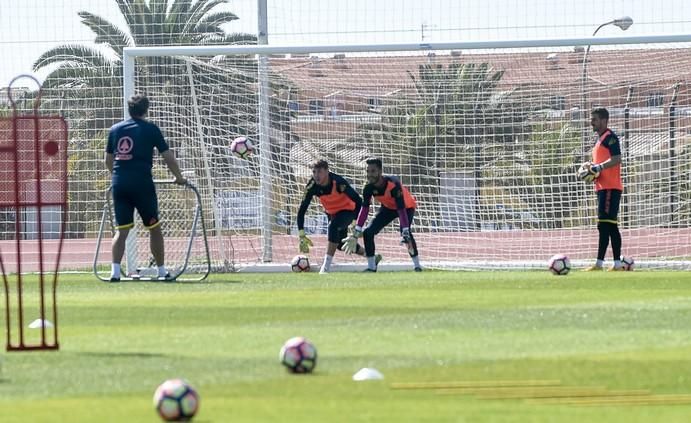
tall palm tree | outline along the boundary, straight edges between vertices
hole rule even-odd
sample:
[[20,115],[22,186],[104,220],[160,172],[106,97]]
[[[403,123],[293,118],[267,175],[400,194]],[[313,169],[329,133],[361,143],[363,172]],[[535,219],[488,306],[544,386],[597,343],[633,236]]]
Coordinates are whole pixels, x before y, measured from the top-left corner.
[[[89,118],[80,121],[97,125],[94,129],[106,128],[120,116],[122,91],[122,57],[124,48],[132,46],[250,44],[256,42],[255,36],[245,33],[227,33],[223,26],[239,18],[229,11],[218,11],[217,7],[230,2],[228,0],[115,0],[127,26],[125,29],[102,17],[86,11],[80,11],[81,20],[96,36],[95,45],[63,44],[45,52],[32,64],[35,72],[49,67],[55,67],[48,75],[42,86],[48,99],[63,102],[61,110],[75,110],[82,115],[81,117]],[[98,106],[94,107],[94,100],[98,100]],[[82,116],[86,110],[90,116]]]
[[[500,84],[505,71],[495,69],[487,62],[479,63],[421,64],[416,72],[407,71],[411,84],[411,90],[403,90],[396,96],[384,100],[381,122],[362,124],[358,129],[357,139],[366,140],[370,154],[389,156],[392,143],[401,147],[387,163],[387,169],[395,173],[410,175],[407,181],[420,199],[421,205],[438,203],[440,187],[440,172],[466,171],[474,173],[476,182],[477,223],[480,223],[481,182],[492,178],[488,176],[498,166],[496,162],[508,156],[507,161],[512,162],[513,146],[518,138],[527,138],[530,133],[528,117],[533,107],[524,98],[523,89],[502,91]],[[438,208],[424,206],[416,218],[425,226],[433,227],[439,221]]]
[[[48,110],[59,110],[70,122],[70,220],[72,233],[82,236],[88,229],[88,222],[99,220],[98,211],[91,206],[102,202],[103,184],[107,182],[107,175],[99,173],[105,130],[122,118],[122,61],[124,48],[138,46],[185,45],[254,44],[257,38],[250,34],[225,32],[224,26],[238,19],[235,14],[221,9],[229,0],[114,0],[126,25],[121,27],[102,17],[86,11],[79,11],[81,22],[95,34],[95,45],[69,44],[61,45],[44,52],[33,64],[34,71],[51,70],[43,83],[43,107]],[[180,69],[185,69],[187,62],[177,58],[146,58],[138,62],[137,83],[145,92],[159,96],[156,101],[170,95],[172,101],[189,96],[189,83]],[[193,74],[203,85],[211,62],[207,59],[192,61]],[[230,86],[230,91],[239,91],[245,97],[251,80],[242,84],[225,83],[224,87]],[[230,72],[218,72],[230,81]],[[234,116],[220,112],[216,115]]]

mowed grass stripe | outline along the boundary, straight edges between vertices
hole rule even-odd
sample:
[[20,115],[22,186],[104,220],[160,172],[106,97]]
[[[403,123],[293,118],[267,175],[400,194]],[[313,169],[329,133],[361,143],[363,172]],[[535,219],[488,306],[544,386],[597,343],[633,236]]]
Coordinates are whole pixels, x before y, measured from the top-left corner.
[[[645,391],[683,396],[691,394],[691,363],[686,359],[691,351],[691,276],[681,272],[636,272],[613,275],[575,273],[563,278],[540,272],[413,272],[369,275],[333,274],[323,279],[317,275],[214,275],[208,284],[104,284],[86,276],[63,277],[58,291],[62,351],[56,353],[0,354],[0,402],[4,421],[73,421],[152,421],[151,396],[158,383],[167,378],[184,376],[199,390],[202,400],[199,421],[279,421],[284,418],[318,421],[559,421],[684,421],[690,410],[685,408],[684,397],[658,399],[655,414],[616,406],[615,411],[574,408],[572,404],[480,400],[474,396],[440,395],[433,389],[389,389],[389,381],[409,380],[418,383],[497,381],[560,381],[563,387],[581,387],[583,396],[594,386],[607,386],[611,397],[619,391]],[[281,342],[294,335],[305,335],[315,342],[320,356],[315,375],[292,377],[277,362]],[[361,367],[374,367],[385,373],[385,383],[354,383],[350,376]],[[565,394],[559,390],[537,392],[534,388],[520,394]]]

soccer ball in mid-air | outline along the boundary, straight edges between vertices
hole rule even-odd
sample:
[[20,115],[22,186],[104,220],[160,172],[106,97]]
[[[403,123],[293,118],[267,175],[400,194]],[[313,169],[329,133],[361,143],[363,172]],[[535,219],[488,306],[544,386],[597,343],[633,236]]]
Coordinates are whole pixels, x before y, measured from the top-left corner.
[[291,261],[291,270],[296,273],[303,272],[308,272],[310,269],[310,265],[308,257],[304,255],[296,255]]
[[600,176],[600,172],[596,172],[592,170],[592,163],[588,162],[584,162],[579,168],[577,172],[577,177],[582,180],[586,182],[592,182]]
[[302,337],[294,337],[285,342],[280,351],[279,357],[281,362],[287,369],[293,373],[309,373],[313,371],[316,365],[317,359],[317,351],[315,346],[308,340]]
[[621,258],[621,262],[623,269],[627,271],[631,271],[634,270],[634,263],[635,263],[633,258],[629,257],[622,256]]
[[230,148],[232,153],[237,157],[243,159],[247,159],[253,153],[255,149],[253,144],[250,140],[243,136],[241,136],[234,139],[231,144]]
[[180,379],[171,379],[164,382],[156,389],[153,399],[155,409],[161,418],[165,421],[189,421],[196,413],[199,406],[199,397],[196,391],[186,382]]
[[569,259],[566,255],[562,254],[556,254],[550,258],[548,264],[548,268],[553,274],[558,275],[564,275],[568,274],[571,268],[571,264]]

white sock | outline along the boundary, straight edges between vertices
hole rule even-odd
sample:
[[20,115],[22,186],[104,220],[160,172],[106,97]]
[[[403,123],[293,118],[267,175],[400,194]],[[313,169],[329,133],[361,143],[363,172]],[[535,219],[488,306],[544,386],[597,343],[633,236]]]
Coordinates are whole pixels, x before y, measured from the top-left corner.
[[375,256],[368,256],[367,258],[368,264],[368,268],[372,270],[376,270],[377,268],[376,263]]
[[412,260],[414,264],[414,267],[418,268],[422,266],[420,266],[419,256],[414,256],[416,257],[411,257]]
[[111,277],[114,278],[120,278],[121,276],[121,267],[120,263],[112,263],[111,268]]
[[165,277],[168,273],[166,267],[165,269],[165,265],[161,265],[163,266],[158,266],[158,277]]
[[603,260],[597,259],[596,262],[596,266],[601,267],[603,266],[604,262]]
[[621,260],[614,260],[614,267],[617,268],[621,267]]
[[331,264],[333,259],[333,256],[325,255],[323,263],[321,267],[320,271],[328,272],[330,269]]

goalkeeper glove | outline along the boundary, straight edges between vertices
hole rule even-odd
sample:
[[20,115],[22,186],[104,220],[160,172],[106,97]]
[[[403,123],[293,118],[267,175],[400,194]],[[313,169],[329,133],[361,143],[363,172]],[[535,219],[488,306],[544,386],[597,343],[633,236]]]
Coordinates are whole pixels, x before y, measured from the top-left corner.
[[408,244],[412,239],[412,238],[409,226],[401,229],[401,235],[402,237],[400,243],[403,244]]
[[357,239],[361,236],[362,232],[360,227],[356,226],[351,236],[350,236],[341,240],[344,244],[343,251],[347,254],[354,254],[357,250]]
[[314,245],[313,244],[311,240],[307,237],[304,230],[299,230],[299,252],[306,254],[308,254],[310,250],[310,247]]
[[600,164],[592,164],[590,168],[592,172],[597,173],[601,172],[603,170],[603,166]]

